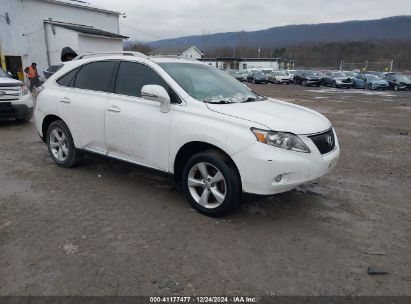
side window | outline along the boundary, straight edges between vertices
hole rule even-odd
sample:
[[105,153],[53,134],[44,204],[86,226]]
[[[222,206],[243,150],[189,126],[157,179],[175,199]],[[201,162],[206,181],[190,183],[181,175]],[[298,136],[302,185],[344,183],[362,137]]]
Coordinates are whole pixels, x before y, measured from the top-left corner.
[[68,87],[72,87],[73,86],[75,77],[79,69],[80,68],[76,68],[58,79],[57,82],[60,86]]
[[169,93],[172,103],[180,103],[180,98],[158,74],[150,68],[142,64],[131,62],[121,62],[118,71],[116,83],[115,88],[115,93],[130,96],[141,97],[141,90],[143,86],[153,84],[162,86]]
[[76,88],[92,90],[96,91],[109,92],[111,91],[110,87],[111,81],[113,75],[116,62],[112,61],[103,61],[99,62],[95,62],[84,65],[79,71],[75,79],[74,87]]

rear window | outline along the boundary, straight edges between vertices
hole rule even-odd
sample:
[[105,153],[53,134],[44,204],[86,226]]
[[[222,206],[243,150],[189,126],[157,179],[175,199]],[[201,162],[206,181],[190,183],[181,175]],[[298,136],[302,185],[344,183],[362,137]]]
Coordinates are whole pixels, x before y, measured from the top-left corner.
[[110,92],[111,90],[110,86],[113,75],[116,62],[114,61],[101,61],[87,64],[82,67],[75,78],[74,87],[77,88],[105,92]]

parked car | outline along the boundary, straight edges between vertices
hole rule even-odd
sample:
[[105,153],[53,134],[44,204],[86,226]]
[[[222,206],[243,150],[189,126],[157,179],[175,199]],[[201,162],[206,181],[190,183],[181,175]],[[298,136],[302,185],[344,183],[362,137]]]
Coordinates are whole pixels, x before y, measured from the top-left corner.
[[297,70],[294,76],[293,82],[296,84],[306,86],[315,86],[319,87],[320,86],[321,78],[320,74],[318,72],[311,70]]
[[286,72],[290,75],[291,79],[293,79],[296,72],[296,70],[286,70]]
[[21,81],[17,80],[13,78],[6,72],[0,69],[0,120],[15,119],[19,121],[28,121],[32,118],[33,112],[33,99],[31,95],[27,86]]
[[267,84],[268,82],[268,78],[266,74],[265,74],[260,70],[252,70],[247,76],[247,81],[255,84],[260,83]]
[[362,88],[368,90],[384,90],[388,89],[389,85],[388,82],[373,74],[369,74],[359,73],[354,79],[353,77],[354,88]]
[[274,70],[270,68],[264,68],[260,70],[265,74],[266,76],[267,74],[267,78],[270,74],[272,74]]
[[276,84],[285,84],[289,85],[292,81],[292,77],[285,71],[273,71],[268,77],[269,82]]
[[240,70],[241,76],[242,74],[241,81],[243,82],[247,82],[247,79],[250,72],[249,70]]
[[288,191],[303,183],[319,178],[332,170],[336,165],[340,152],[337,136],[329,120],[313,110],[289,103],[260,96],[222,71],[201,63],[174,58],[150,58],[143,56],[115,55],[74,60],[65,64],[63,68],[51,76],[38,96],[35,112],[35,120],[38,133],[46,144],[51,158],[58,166],[67,168],[75,165],[82,150],[91,152],[151,168],[170,174],[181,184],[184,194],[195,209],[207,215],[216,216],[227,213],[238,205],[242,192],[269,195]]
[[346,75],[344,76],[348,77],[352,79],[355,78],[358,74],[357,72],[351,71],[341,71]]
[[385,79],[388,83],[389,84],[389,88],[395,90],[395,91],[404,90],[411,90],[411,78],[404,75],[389,74],[391,75],[386,75]]
[[325,86],[330,86],[334,88],[346,88],[350,89],[353,85],[353,82],[351,78],[347,76],[346,75],[345,73],[338,71],[328,71],[324,73],[324,78],[323,76],[322,84]]
[[241,81],[243,76],[242,73],[241,73],[237,70],[228,70],[227,73],[231,76],[240,81]]

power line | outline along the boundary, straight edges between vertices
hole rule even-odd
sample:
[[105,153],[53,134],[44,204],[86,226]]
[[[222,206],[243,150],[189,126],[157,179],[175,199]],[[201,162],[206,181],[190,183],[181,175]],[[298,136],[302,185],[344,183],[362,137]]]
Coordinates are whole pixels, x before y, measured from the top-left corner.
[[145,35],[148,36],[161,40],[165,39],[165,38],[155,35],[151,34],[141,30],[129,25],[125,24],[121,22],[120,23],[120,24],[131,29],[132,29]]

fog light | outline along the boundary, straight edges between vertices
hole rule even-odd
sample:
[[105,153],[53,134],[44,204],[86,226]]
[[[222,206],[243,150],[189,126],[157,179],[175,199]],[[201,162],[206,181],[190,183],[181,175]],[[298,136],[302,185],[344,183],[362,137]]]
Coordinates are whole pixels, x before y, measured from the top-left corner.
[[282,175],[280,175],[276,177],[275,180],[278,184],[282,179]]

